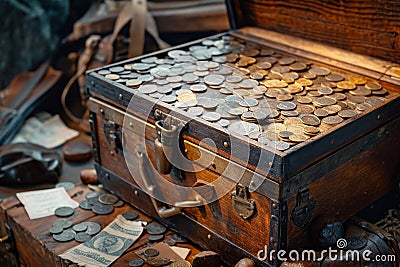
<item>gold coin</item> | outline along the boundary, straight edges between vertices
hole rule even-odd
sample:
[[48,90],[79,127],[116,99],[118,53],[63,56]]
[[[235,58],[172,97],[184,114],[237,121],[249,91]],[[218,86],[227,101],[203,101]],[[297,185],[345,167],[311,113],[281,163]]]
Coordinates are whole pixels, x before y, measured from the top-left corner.
[[338,112],[338,115],[343,118],[350,118],[356,116],[358,113],[356,111],[349,109],[345,109],[347,110],[342,110]]
[[312,98],[305,96],[300,96],[296,98],[298,100],[296,101],[302,104],[308,104],[312,103]]
[[270,80],[266,80],[260,83],[269,88],[284,88],[288,86],[289,85],[285,82],[280,80],[274,79]]
[[295,134],[301,135],[302,133],[303,135],[303,127],[299,125],[288,125],[287,127],[287,131],[289,131]]
[[363,85],[367,83],[367,80],[363,77],[357,76],[353,76],[349,78],[349,81],[352,82],[357,85]]
[[304,126],[304,133],[310,135],[315,135],[319,133],[320,132],[319,128],[312,126]]
[[300,78],[295,82],[302,86],[309,86],[313,85],[313,82],[311,80],[304,78]]
[[278,101],[285,101],[292,100],[293,98],[293,96],[289,94],[280,94],[282,95],[277,95],[276,98]]
[[285,90],[292,94],[295,94],[300,92],[303,91],[303,86],[297,83],[292,83],[294,84],[289,84]]
[[318,110],[317,108],[314,112],[314,116],[315,115],[319,117],[325,117],[329,115],[328,111],[324,110],[326,109],[320,108]]
[[356,84],[352,83],[354,82],[346,81],[341,81],[336,84],[338,88],[346,90],[352,90],[356,88]]
[[295,117],[299,115],[298,111],[294,110],[283,110],[281,111],[281,115],[282,115],[286,117]]
[[329,115],[333,115],[337,113],[341,110],[342,110],[342,107],[340,105],[337,104],[333,105],[332,105],[321,108],[327,111]]
[[313,103],[315,105],[319,107],[325,107],[323,106],[333,105],[337,103],[336,99],[330,97],[322,96],[324,97],[319,97],[314,100]]

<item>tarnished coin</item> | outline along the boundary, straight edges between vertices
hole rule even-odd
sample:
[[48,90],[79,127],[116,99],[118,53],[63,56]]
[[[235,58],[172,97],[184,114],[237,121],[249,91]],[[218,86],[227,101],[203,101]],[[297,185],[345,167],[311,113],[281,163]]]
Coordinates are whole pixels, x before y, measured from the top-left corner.
[[90,235],[95,235],[100,232],[101,228],[101,225],[95,222],[82,222],[87,225],[87,230],[84,232]]
[[221,119],[221,115],[219,113],[215,112],[206,112],[208,113],[204,113],[202,116],[203,119],[210,122],[216,122]]
[[144,251],[143,252],[143,256],[147,258],[154,257],[155,257],[159,255],[159,251],[153,248],[149,248]]
[[170,263],[171,261],[170,259],[161,257],[155,257],[147,259],[147,263],[152,266],[164,266]]
[[157,90],[157,85],[151,84],[143,84],[145,85],[141,85],[138,90],[140,90],[138,91],[144,94],[148,94],[155,93]]
[[59,226],[52,226],[49,230],[50,233],[53,234],[59,234],[63,232],[64,230],[64,228]]
[[118,197],[112,194],[106,193],[102,194],[98,197],[99,202],[103,204],[110,205],[111,205],[117,202],[119,199]]
[[160,234],[161,235],[150,235],[148,236],[148,240],[152,242],[161,241],[163,238],[164,240],[164,235]]
[[373,91],[372,92],[373,95],[385,95],[389,92],[385,89],[383,87],[381,90]]
[[329,125],[335,125],[340,123],[343,122],[343,118],[342,118],[339,116],[329,116],[324,118],[323,117],[322,122]]
[[61,233],[59,234],[53,234],[53,239],[59,242],[67,242],[73,240],[74,240],[76,233],[72,230],[65,230]]
[[307,96],[298,96],[296,99],[298,100],[296,101],[302,104],[308,104],[312,103],[312,98],[311,98]]
[[173,262],[168,266],[171,267],[190,267],[192,266],[189,261],[182,259],[180,260],[178,260]]
[[279,137],[283,139],[288,139],[289,137],[290,136],[294,134],[293,132],[288,131],[284,130],[286,131],[280,131],[279,133]]
[[126,211],[128,212],[124,212],[122,215],[126,220],[130,220],[131,221],[137,219],[139,215],[135,212],[131,211]]
[[54,227],[66,229],[72,226],[72,224],[73,224],[71,220],[63,218],[59,219],[58,219],[53,222],[52,226]]
[[74,214],[74,209],[70,207],[60,207],[55,210],[55,215],[59,217],[68,217]]
[[79,207],[85,210],[90,210],[92,209],[92,205],[89,203],[87,199],[84,200],[79,203]]
[[314,115],[318,116],[319,117],[325,117],[329,115],[328,111],[322,108],[319,108],[314,111]]
[[168,229],[164,226],[156,222],[152,222],[147,225],[146,229],[149,234],[156,235],[164,234],[167,230]]
[[104,215],[112,213],[114,211],[114,207],[112,205],[108,205],[100,203],[96,203],[98,204],[93,205],[92,210],[94,213],[100,215]]
[[341,110],[342,110],[342,107],[340,105],[336,104],[334,105],[326,106],[321,109],[323,109],[327,111],[328,113],[328,115],[333,115],[337,113]]
[[373,82],[369,82],[365,84],[365,88],[366,88],[372,91],[377,91],[382,89],[382,86],[378,83]]
[[80,223],[73,225],[72,228],[75,232],[83,232],[87,230],[88,226],[86,223]]
[[84,243],[90,241],[91,237],[92,236],[84,232],[78,232],[80,233],[76,233],[75,238],[76,241],[82,243]]
[[68,191],[68,190],[72,190],[71,189],[75,188],[75,184],[71,182],[60,182],[56,184],[55,187],[56,188],[61,188],[61,187]]
[[321,123],[320,119],[316,116],[311,114],[302,114],[300,118],[305,125],[313,126],[317,126]]
[[145,262],[144,261],[143,259],[139,258],[134,258],[129,261],[129,266],[134,267],[139,267],[143,266]]
[[292,64],[288,67],[292,70],[295,71],[305,71],[303,70],[307,69],[307,65],[301,62],[297,62]]

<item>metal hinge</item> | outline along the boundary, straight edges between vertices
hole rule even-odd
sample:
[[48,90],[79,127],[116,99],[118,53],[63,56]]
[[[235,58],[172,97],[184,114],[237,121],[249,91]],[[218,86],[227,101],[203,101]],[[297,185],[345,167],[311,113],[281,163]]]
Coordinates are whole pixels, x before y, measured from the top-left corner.
[[291,218],[294,224],[299,227],[304,228],[310,220],[315,206],[315,202],[314,198],[310,197],[310,191],[308,188],[304,188],[299,191],[296,198],[296,205],[294,209],[292,211],[292,218]]

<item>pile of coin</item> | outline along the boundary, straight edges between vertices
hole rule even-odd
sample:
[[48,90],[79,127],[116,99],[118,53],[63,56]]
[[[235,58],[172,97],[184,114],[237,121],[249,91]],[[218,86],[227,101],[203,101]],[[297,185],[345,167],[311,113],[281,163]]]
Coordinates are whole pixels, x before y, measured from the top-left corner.
[[124,202],[114,195],[109,193],[96,191],[91,191],[93,192],[89,192],[85,197],[85,200],[84,200],[79,203],[79,207],[85,210],[92,210],[95,214],[100,215],[104,215],[112,213],[114,211],[114,207],[120,207],[125,204],[124,203]]
[[285,150],[340,124],[344,121],[381,104],[392,93],[383,88],[378,82],[368,78],[335,72],[328,68],[293,56],[287,55],[259,45],[226,35],[221,37],[206,39],[183,50],[171,50],[163,57],[155,56],[144,58],[139,62],[130,63],[97,71],[106,78],[125,85],[127,90],[144,94],[158,100],[185,111],[191,116],[200,118],[232,133],[243,135],[279,150]]
[[50,234],[52,234],[53,239],[59,242],[66,242],[70,241],[75,240],[82,243],[89,241],[91,238],[93,236],[100,232],[101,228],[100,224],[94,222],[86,221],[88,222],[83,222],[73,225],[72,221],[68,219],[62,218],[56,220],[52,225],[52,226],[49,230]]

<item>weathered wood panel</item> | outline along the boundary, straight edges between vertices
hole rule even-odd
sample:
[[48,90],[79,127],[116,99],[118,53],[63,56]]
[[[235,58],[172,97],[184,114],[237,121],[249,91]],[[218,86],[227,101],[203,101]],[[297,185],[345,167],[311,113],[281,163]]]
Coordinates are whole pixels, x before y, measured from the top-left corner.
[[233,16],[237,27],[254,26],[323,43],[359,53],[399,63],[400,57],[400,2],[395,0],[386,1],[368,0],[313,0],[301,1],[291,0],[287,1],[279,0],[252,0],[248,1],[234,0],[228,0],[232,5]]

